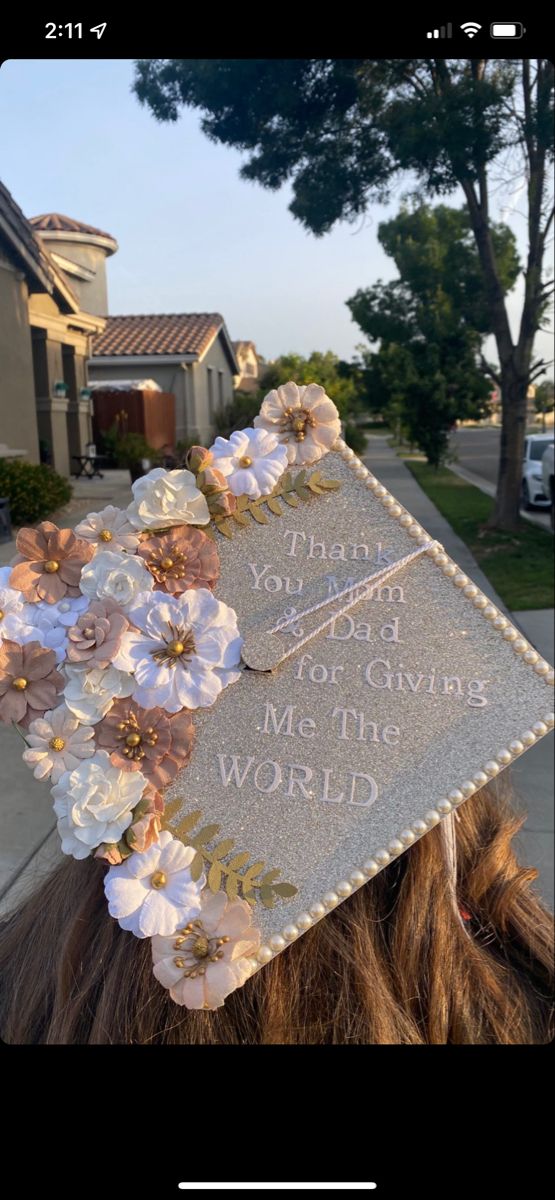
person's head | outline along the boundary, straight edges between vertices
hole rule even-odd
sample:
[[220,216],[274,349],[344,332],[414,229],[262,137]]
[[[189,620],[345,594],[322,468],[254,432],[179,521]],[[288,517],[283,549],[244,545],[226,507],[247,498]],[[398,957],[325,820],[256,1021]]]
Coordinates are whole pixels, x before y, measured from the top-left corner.
[[502,781],[484,787],[457,811],[458,902],[470,918],[467,933],[455,915],[439,826],[431,831],[239,988],[214,1012],[190,1011],[176,1005],[153,977],[149,942],[125,933],[108,914],[103,891],[104,866],[98,860],[66,860],[43,885],[0,929],[0,1035],[9,1043],[163,1043],[178,1044],[345,1043],[404,1044],[483,1043],[543,1043],[551,1038],[552,955],[550,914],[529,888],[538,871],[520,867],[510,842],[524,820],[511,809]]

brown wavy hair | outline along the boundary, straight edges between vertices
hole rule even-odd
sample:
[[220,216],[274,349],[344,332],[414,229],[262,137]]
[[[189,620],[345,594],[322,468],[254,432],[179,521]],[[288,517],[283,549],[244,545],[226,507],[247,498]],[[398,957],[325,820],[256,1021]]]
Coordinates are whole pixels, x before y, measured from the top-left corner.
[[103,889],[104,867],[96,860],[65,861],[43,885],[0,929],[0,1034],[10,1044],[345,1044],[503,1044],[544,1043],[552,1037],[553,954],[551,913],[529,888],[538,871],[518,865],[511,842],[525,819],[513,810],[504,785],[497,781],[486,786],[457,811],[458,902],[471,916],[465,933],[453,909],[439,827],[433,829],[228,998],[223,1007],[213,1012],[194,1012],[175,1005],[153,976],[149,943],[124,932],[108,914]]

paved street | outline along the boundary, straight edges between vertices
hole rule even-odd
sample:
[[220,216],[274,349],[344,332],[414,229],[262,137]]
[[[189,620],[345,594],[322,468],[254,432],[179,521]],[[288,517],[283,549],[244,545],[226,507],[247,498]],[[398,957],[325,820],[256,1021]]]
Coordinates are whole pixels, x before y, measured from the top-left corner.
[[451,446],[456,451],[459,464],[492,483],[496,485],[498,467],[500,436],[500,429],[492,427],[488,428],[466,428],[458,430],[451,436]]
[[[462,477],[480,487],[480,480],[484,481],[483,490],[494,496],[496,491],[499,453],[500,429],[492,427],[486,428],[465,428],[457,430],[451,437],[451,446],[458,456],[453,466],[456,471],[459,467]],[[544,528],[550,530],[550,518],[548,510],[537,507],[521,514]]]

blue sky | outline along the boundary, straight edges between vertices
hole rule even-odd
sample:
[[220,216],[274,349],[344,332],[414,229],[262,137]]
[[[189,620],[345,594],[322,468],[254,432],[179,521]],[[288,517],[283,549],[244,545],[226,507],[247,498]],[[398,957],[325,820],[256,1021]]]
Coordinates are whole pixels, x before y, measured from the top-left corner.
[[[158,124],[131,94],[132,61],[10,61],[0,69],[0,136],[2,180],[28,217],[55,210],[108,231],[119,240],[119,252],[107,262],[110,313],[221,311],[233,339],[253,339],[267,359],[289,351],[330,350],[349,359],[362,338],[344,303],[359,288],[396,274],[377,241],[377,224],[397,211],[402,187],[389,207],[375,206],[358,226],[342,224],[319,240],[304,230],[288,212],[289,189],[274,194],[239,178],[240,153],[212,143],[200,132],[198,113],[188,110],[176,124]],[[550,339],[540,335],[536,349],[550,359]],[[521,217],[511,217],[518,235],[523,227]],[[513,315],[519,312],[518,293],[510,305]],[[462,199],[454,194],[447,202],[458,205]]]

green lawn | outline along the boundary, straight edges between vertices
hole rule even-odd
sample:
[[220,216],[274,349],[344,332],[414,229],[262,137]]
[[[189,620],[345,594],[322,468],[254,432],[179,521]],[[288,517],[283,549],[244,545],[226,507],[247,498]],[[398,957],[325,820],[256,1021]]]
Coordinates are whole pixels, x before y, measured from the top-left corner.
[[406,465],[425,492],[471,551],[479,565],[509,609],[513,611],[554,607],[553,535],[529,522],[521,520],[517,531],[511,534],[487,529],[485,526],[493,508],[493,499],[445,468],[436,470],[425,463],[408,461]]

